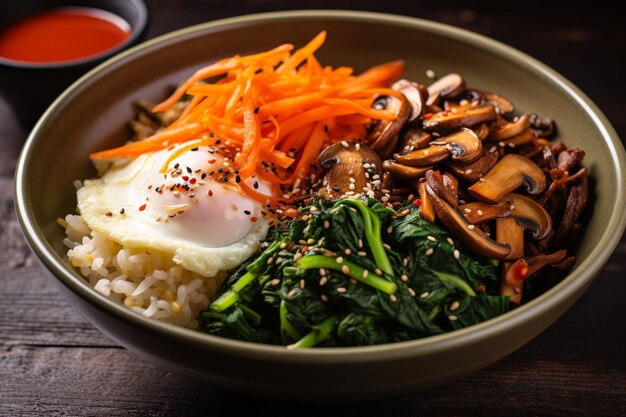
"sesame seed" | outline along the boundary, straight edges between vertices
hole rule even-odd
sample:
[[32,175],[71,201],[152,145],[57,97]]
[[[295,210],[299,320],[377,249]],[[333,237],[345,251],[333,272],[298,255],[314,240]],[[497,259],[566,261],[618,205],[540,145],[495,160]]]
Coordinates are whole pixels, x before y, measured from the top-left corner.
[[343,265],[342,268],[342,273],[345,273],[343,274],[348,275],[350,271],[348,266],[347,265]]
[[359,239],[358,242],[358,247],[361,248],[363,247],[363,243],[362,239]]
[[397,296],[394,295],[396,294],[390,294],[390,296],[389,297],[391,301],[395,303],[396,301],[397,303]]
[[367,253],[364,251],[359,251],[358,250],[357,255],[362,257],[367,256]]
[[282,242],[279,244],[279,248],[281,249],[284,249],[286,246],[286,242]]
[[510,206],[510,210],[512,211],[516,208],[515,207],[512,203]]
[[279,284],[280,282],[280,280],[278,279],[273,279],[271,282],[271,284],[275,286]]
[[311,238],[309,238],[306,242],[307,245],[312,245],[316,243],[315,239]]
[[454,311],[458,309],[460,307],[460,303],[458,301],[454,301],[450,306],[450,311]]
[[404,258],[403,261],[403,266],[406,267],[408,266],[409,259],[408,258]]
[[301,259],[303,255],[299,252],[294,255],[294,261],[296,261],[296,262]]
[[318,210],[318,208],[314,206],[313,205],[310,209],[310,212],[317,212]]
[[454,245],[454,241],[449,237],[448,236],[447,241],[450,245]]
[[327,295],[323,294],[320,297],[320,299],[324,302],[328,302],[329,299]]
[[326,229],[330,228],[330,222],[328,220],[324,220],[323,225],[324,229]]
[[320,286],[324,286],[328,281],[327,277],[324,276],[320,279],[319,284]]
[[464,211],[466,213],[471,213],[472,210],[468,208],[464,208],[463,212]]
[[269,259],[268,257],[267,264],[270,265],[274,262],[274,258],[273,257],[270,257]]
[[429,292],[425,292],[421,294],[420,293],[420,298],[422,299],[426,299],[430,294]]
[[344,251],[345,255],[349,255],[351,254],[351,250],[348,248],[347,247]]
[[293,297],[297,293],[297,289],[295,288],[294,288],[288,292],[288,297]]
[[477,214],[480,216],[484,215],[483,214],[483,211],[481,210],[477,210]]
[[381,271],[378,267],[377,269],[376,267],[375,272],[377,275],[382,275],[382,269]]
[[468,175],[472,173],[472,169],[466,169],[465,171],[465,175],[466,174]]
[[352,285],[356,285],[358,283],[354,278],[350,278],[349,281]]
[[342,146],[346,148],[350,147],[349,146],[348,142],[344,140],[344,141],[341,142]]
[[466,227],[470,230],[472,230],[476,227],[472,224],[471,224]]
[[368,270],[364,270],[362,274],[363,278],[367,278],[369,274],[369,271]]
[[402,281],[407,282],[409,278],[408,277],[406,274],[402,274],[404,275],[401,275],[401,279]]
[[321,276],[325,276],[326,274],[326,273],[325,269],[321,268],[319,270],[319,275]]
[[350,190],[354,190],[355,188],[355,184],[351,183],[350,185],[349,183],[349,188]]
[[455,259],[459,259],[460,257],[460,253],[459,251],[455,249],[453,253],[453,254],[455,258]]
[[336,261],[336,263],[342,263],[343,261],[343,257],[339,256],[335,259]]
[[383,247],[387,250],[391,250],[391,246],[386,243],[383,243]]
[[426,70],[426,76],[431,79],[434,79],[436,75],[435,76],[435,72],[431,69],[427,69],[429,70]]
[[299,283],[300,288],[303,289],[305,288],[305,280],[303,279],[301,279]]
[[426,250],[425,253],[426,256],[430,256],[432,255],[434,251],[433,248],[430,248]]
[[394,228],[390,225],[386,230],[388,234],[392,233],[393,229]]
[[335,290],[339,293],[346,293],[347,291],[347,289],[343,287],[340,287]]
[[427,235],[427,239],[430,241],[435,242],[438,240],[434,237],[429,235],[428,237]]
[[454,321],[458,320],[458,317],[454,315],[449,315],[448,318],[450,321]]
[[409,286],[408,291],[411,297],[415,297],[416,294],[415,291],[411,288]]

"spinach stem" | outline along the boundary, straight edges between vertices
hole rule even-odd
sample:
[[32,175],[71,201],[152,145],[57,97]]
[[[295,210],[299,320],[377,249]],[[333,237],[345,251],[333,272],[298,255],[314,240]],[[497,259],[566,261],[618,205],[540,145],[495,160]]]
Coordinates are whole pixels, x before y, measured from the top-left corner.
[[301,337],[298,332],[295,328],[289,321],[287,317],[287,310],[285,301],[282,299],[279,308],[279,312],[281,331],[288,336],[293,340],[297,340]]
[[344,266],[346,266],[348,271],[347,275],[358,281],[370,286],[387,294],[392,294],[396,292],[397,288],[396,284],[370,271],[365,272],[366,270],[358,265],[349,261],[344,260],[340,263],[337,263],[337,258],[321,255],[308,255],[303,257],[297,262],[297,266],[302,269],[317,269],[321,268],[330,269],[344,273]]
[[247,272],[226,292],[212,302],[210,306],[211,310],[220,312],[225,310],[237,302],[239,298],[237,293],[240,291],[252,281],[257,278],[257,275],[250,272]]
[[472,297],[476,296],[475,292],[466,281],[459,277],[455,275],[442,272],[438,271],[433,271],[438,277],[441,281],[450,283],[452,284]]
[[351,200],[342,200],[336,203],[335,207],[339,205],[345,205],[352,206],[359,210],[364,220],[366,238],[377,266],[383,271],[389,274],[393,274],[393,268],[383,246],[380,224],[380,220],[377,215],[370,210],[362,201],[349,199]]
[[309,348],[313,347],[326,340],[329,339],[332,332],[334,330],[337,319],[337,316],[331,316],[320,323],[314,327],[314,329],[299,340],[291,345],[287,345],[287,349]]

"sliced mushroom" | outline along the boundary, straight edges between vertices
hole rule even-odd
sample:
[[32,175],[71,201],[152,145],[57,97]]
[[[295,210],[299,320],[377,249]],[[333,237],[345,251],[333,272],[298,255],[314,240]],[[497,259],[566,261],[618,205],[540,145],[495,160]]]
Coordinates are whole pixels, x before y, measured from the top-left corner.
[[509,147],[514,148],[514,147],[526,145],[536,140],[535,136],[530,129],[528,129],[515,136],[500,142],[501,146]]
[[464,127],[470,127],[478,124],[495,120],[497,117],[494,106],[489,104],[483,106],[473,107],[467,110],[459,112],[445,111],[433,114],[430,118],[424,118],[422,125],[424,130],[429,131],[434,131],[439,132]]
[[446,146],[438,146],[434,145],[424,149],[419,149],[407,154],[395,154],[394,157],[399,163],[411,166],[431,166],[446,159],[450,156],[450,152]]
[[531,160],[523,156],[515,154],[508,154],[503,157],[486,175],[468,189],[471,195],[477,199],[486,202],[494,204],[500,201],[509,193],[524,184],[527,193],[533,195],[540,194],[546,187],[547,182],[543,171]]
[[504,124],[500,124],[492,128],[488,137],[487,140],[492,141],[498,141],[512,138],[516,136],[529,129],[530,125],[529,116],[528,114],[523,114],[517,121]]
[[471,250],[481,255],[494,259],[503,259],[509,254],[510,250],[509,245],[499,243],[491,239],[479,228],[469,222],[460,212],[437,195],[433,189],[426,185],[426,191],[432,202],[436,215],[444,224],[447,230]]
[[461,128],[461,130],[455,133],[438,139],[429,143],[432,145],[441,145],[446,146],[452,155],[452,159],[461,164],[469,164],[479,159],[483,149],[481,140],[471,129]]
[[503,201],[494,205],[481,202],[473,202],[460,205],[459,208],[470,222],[476,224],[481,224],[495,219],[507,217],[511,212],[511,201]]
[[550,233],[552,229],[552,221],[550,216],[544,208],[532,199],[523,195],[514,193],[510,193],[507,198],[511,200],[511,212],[510,217],[515,219],[517,223],[521,225],[526,230],[530,231],[534,239],[541,240],[547,237]]
[[391,96],[380,96],[373,102],[372,107],[378,109],[384,109],[391,112],[397,116],[395,120],[380,120],[375,124],[373,129],[367,137],[367,141],[373,150],[379,152],[384,152],[393,144],[406,121],[411,111],[411,107],[406,98],[399,98]]
[[413,167],[401,164],[393,160],[385,160],[382,166],[384,171],[390,173],[394,177],[400,179],[418,179],[424,176],[424,175],[428,170],[433,168],[432,166],[422,167]]
[[425,174],[426,182],[432,190],[455,208],[458,204],[458,183],[452,175],[445,173],[442,175],[439,171],[433,170],[428,170]]
[[[340,142],[332,145],[323,150],[320,154],[318,160],[321,167],[327,171],[324,179],[325,187],[322,192],[332,198],[338,198],[350,192],[359,193],[368,185],[368,179],[365,174],[368,173],[370,178],[374,175],[380,175],[382,172],[382,163],[377,153],[365,145],[354,142]],[[365,164],[370,167],[366,171]]]
[[495,93],[485,92],[485,98],[491,103],[495,106],[499,114],[505,114],[513,112],[514,108],[513,104],[511,101],[504,97]]
[[434,224],[435,218],[435,212],[432,203],[431,199],[426,190],[427,183],[424,181],[418,181],[416,185],[421,202],[420,206],[421,208],[420,215],[426,220]]
[[415,82],[404,79],[400,79],[390,86],[392,89],[402,93],[406,98],[411,107],[411,111],[408,117],[409,122],[416,120],[423,112],[428,95],[427,89],[423,86]]
[[490,132],[488,125],[484,123],[478,126],[473,128],[474,133],[478,136],[481,141],[485,141],[488,136]]
[[417,149],[422,149],[428,147],[429,142],[432,140],[432,136],[428,133],[416,128],[411,128],[413,129],[409,129],[404,133],[402,143],[402,151],[399,153],[409,153]]
[[505,259],[512,260],[518,259],[524,257],[524,227],[517,222],[515,218],[508,217],[506,218],[500,218],[496,219],[496,240],[503,244],[507,244],[510,246],[511,250]]
[[499,154],[495,146],[494,149],[485,149],[484,147],[480,159],[468,165],[464,165],[453,163],[448,164],[449,168],[456,177],[465,182],[476,182],[481,178],[491,169],[495,166],[499,159]]
[[444,99],[456,97],[465,91],[465,83],[463,79],[459,74],[452,73],[444,76],[432,84],[427,88],[429,95],[426,104],[431,105],[436,104],[440,99]]

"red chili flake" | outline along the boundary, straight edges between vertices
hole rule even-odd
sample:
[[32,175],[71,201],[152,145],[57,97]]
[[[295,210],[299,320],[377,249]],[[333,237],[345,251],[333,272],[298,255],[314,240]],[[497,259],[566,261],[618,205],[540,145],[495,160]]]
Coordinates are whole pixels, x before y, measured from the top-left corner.
[[139,211],[143,211],[145,210],[147,205],[145,204],[144,204],[139,207]]
[[515,279],[519,281],[522,281],[527,277],[529,270],[528,266],[523,263],[519,262],[512,266],[513,270],[512,269],[512,274]]
[[433,117],[433,113],[427,113],[423,115],[423,119],[428,119],[432,117]]
[[208,195],[209,197],[213,196],[213,192],[210,188],[208,191]]
[[196,182],[196,178],[191,178],[189,181],[190,184],[195,184]]
[[113,213],[112,215],[112,211],[111,213],[110,211],[104,214],[108,217],[112,217]]
[[417,207],[421,207],[421,199],[417,198],[415,199],[414,199],[412,203],[414,207],[419,208]]
[[189,177],[187,176],[182,176],[182,178],[184,181],[188,181],[189,179]]
[[209,159],[208,162],[210,164],[214,164],[216,161],[216,159]]
[[257,220],[257,217],[254,217],[254,216],[250,218],[251,222],[257,222],[258,218]]

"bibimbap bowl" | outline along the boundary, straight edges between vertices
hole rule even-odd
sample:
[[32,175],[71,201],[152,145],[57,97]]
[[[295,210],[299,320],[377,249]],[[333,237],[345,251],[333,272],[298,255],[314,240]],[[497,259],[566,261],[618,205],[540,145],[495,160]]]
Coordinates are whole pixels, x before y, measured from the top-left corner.
[[[174,32],[141,45],[111,59],[77,81],[48,109],[31,133],[20,158],[15,177],[16,212],[27,241],[47,271],[76,308],[101,331],[142,358],[181,375],[243,393],[300,400],[339,401],[392,397],[442,384],[481,369],[521,347],[561,316],[591,283],[616,246],[624,228],[624,150],[613,128],[593,103],[573,85],[541,63],[513,49],[479,35],[440,24],[409,18],[369,13],[329,11],[306,11],[252,15],[212,22]],[[288,41],[301,46],[322,29],[330,33],[325,47],[318,53],[322,62],[331,65],[352,65],[359,71],[376,64],[397,59],[406,60],[405,77],[425,81],[427,69],[440,74],[459,72],[470,84],[502,93],[522,109],[529,109],[557,120],[559,136],[568,147],[578,146],[586,151],[585,164],[592,171],[592,192],[586,215],[586,229],[576,253],[578,260],[570,274],[560,283],[537,298],[501,316],[461,330],[417,340],[368,347],[292,349],[223,338],[148,319],[97,293],[67,261],[63,230],[56,219],[75,212],[76,198],[73,181],[95,176],[88,154],[122,144],[128,139],[127,122],[135,116],[131,102],[145,98],[159,102],[170,85],[178,83],[196,69],[219,58],[262,51]]]

